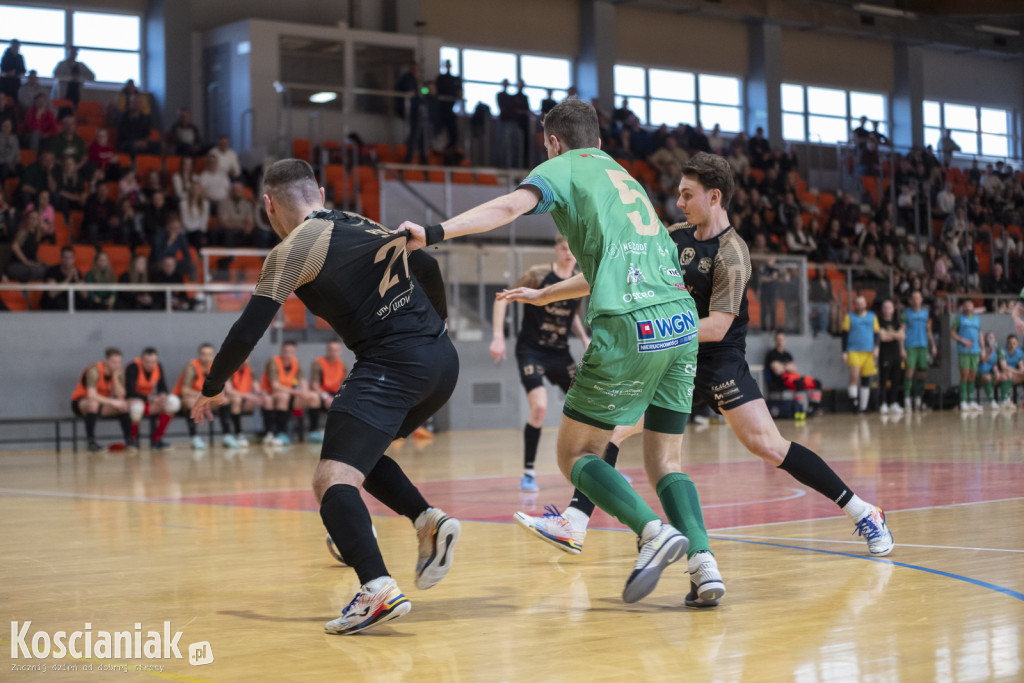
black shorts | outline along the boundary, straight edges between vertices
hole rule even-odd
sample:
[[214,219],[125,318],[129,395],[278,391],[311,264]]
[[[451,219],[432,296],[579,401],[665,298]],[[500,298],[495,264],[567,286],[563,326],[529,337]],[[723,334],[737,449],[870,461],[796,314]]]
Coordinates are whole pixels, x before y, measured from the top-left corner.
[[694,403],[704,402],[717,413],[736,408],[746,403],[763,398],[757,383],[751,374],[744,353],[738,349],[728,348],[721,348],[711,351],[698,353],[696,376],[694,384]]
[[567,393],[575,376],[576,363],[567,349],[561,349],[543,350],[531,347],[516,346],[516,356],[522,385],[527,392],[543,385],[543,381],[545,377],[554,385],[560,387],[563,393]]
[[321,457],[347,463],[367,475],[394,438],[406,438],[447,402],[454,390],[459,375],[459,361],[457,353],[448,335],[444,334],[431,343],[404,350],[391,356],[360,360],[356,362],[329,409]]

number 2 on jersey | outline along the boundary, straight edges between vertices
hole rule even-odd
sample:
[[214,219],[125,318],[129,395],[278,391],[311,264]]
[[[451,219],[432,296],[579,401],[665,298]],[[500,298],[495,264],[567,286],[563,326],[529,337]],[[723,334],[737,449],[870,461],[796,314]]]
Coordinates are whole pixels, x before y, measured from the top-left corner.
[[394,272],[396,262],[401,255],[406,280],[410,278],[408,262],[408,253],[406,249],[406,240],[404,236],[387,243],[379,249],[374,259],[374,263],[382,262],[390,252],[390,258],[384,276],[379,285],[379,293],[382,298],[389,289],[399,283],[400,279]]
[[616,169],[608,169],[606,172],[619,193],[619,198],[625,206],[632,206],[638,201],[646,208],[649,222],[646,222],[640,211],[632,211],[627,214],[637,233],[644,236],[656,235],[661,227],[659,219],[645,192],[641,189],[634,189],[627,186],[627,181],[634,183],[637,181],[624,171]]

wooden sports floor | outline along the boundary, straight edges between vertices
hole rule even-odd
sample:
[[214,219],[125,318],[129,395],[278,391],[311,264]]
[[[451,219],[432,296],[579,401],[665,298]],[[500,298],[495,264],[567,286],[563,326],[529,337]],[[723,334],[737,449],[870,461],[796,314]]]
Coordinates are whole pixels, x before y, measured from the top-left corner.
[[[897,546],[889,558],[873,559],[836,506],[747,454],[724,424],[690,429],[685,440],[686,469],[697,483],[728,593],[719,609],[695,611],[682,606],[688,583],[682,563],[668,569],[656,591],[640,603],[625,606],[619,596],[636,554],[634,536],[599,512],[580,556],[570,556],[536,540],[510,521],[516,509],[541,512],[545,504],[565,505],[571,490],[554,468],[554,430],[543,432],[538,496],[519,493],[520,429],[442,434],[424,445],[410,441],[391,451],[432,503],[463,521],[452,573],[438,586],[422,593],[414,588],[415,536],[411,524],[371,502],[385,560],[414,607],[409,615],[360,636],[326,636],[322,624],[336,616],[358,588],[354,573],[332,560],[309,485],[318,452],[310,446],[196,454],[182,444],[163,455],[90,455],[33,451],[0,453],[0,610],[4,621],[32,622],[29,633],[83,630],[164,630],[181,631],[181,659],[11,659],[0,673],[0,680],[429,681],[1021,681],[1024,673],[1024,412],[969,416],[947,411],[884,423],[880,417],[826,416],[801,427],[782,422],[784,434],[822,453],[861,496],[884,506]],[[660,510],[641,467],[639,438],[625,443],[620,462],[638,490]],[[203,666],[190,666],[187,644],[206,641],[215,661]],[[3,623],[0,648],[9,655],[14,636]],[[19,665],[47,665],[47,675],[12,670]],[[125,667],[131,678],[100,667]],[[163,670],[135,671],[137,664]]]

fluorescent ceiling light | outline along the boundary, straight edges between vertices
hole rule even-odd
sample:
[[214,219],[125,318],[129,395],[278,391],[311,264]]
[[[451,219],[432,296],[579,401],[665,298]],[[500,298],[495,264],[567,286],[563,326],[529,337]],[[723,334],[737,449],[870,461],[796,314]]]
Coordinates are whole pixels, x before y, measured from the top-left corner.
[[978,31],[998,35],[1012,37],[1017,37],[1021,35],[1020,30],[985,24],[980,24],[973,27]]
[[867,3],[859,3],[852,6],[853,11],[897,18],[916,19],[917,15],[915,13],[892,7]]
[[325,91],[316,93],[310,96],[309,100],[313,103],[327,103],[333,101],[337,98],[337,93],[333,92]]

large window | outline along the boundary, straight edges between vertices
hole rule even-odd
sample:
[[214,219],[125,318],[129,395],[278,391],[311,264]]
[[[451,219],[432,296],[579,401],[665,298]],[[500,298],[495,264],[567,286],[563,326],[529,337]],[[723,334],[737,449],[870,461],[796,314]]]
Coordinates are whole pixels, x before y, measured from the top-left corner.
[[742,129],[741,79],[733,77],[615,64],[613,76],[617,107],[622,106],[623,99],[643,124],[676,126],[680,124],[699,125],[710,131],[717,123],[723,131],[735,133]]
[[452,62],[452,74],[462,76],[465,105],[469,113],[473,112],[479,103],[484,103],[497,113],[496,97],[502,90],[502,81],[507,79],[510,84],[510,92],[515,92],[519,80],[524,81],[524,92],[527,96],[532,110],[539,112],[550,88],[554,100],[559,101],[565,98],[572,81],[571,74],[571,60],[564,58],[522,54],[446,46],[439,51],[442,67],[446,61]]
[[130,15],[18,6],[0,4],[0,51],[6,50],[12,39],[19,39],[27,70],[36,70],[40,77],[51,77],[57,64],[65,58],[67,46],[79,47],[78,59],[93,71],[100,82],[121,83],[130,78],[142,85],[141,44],[141,20],[139,16]]
[[937,151],[943,129],[948,129],[950,136],[959,146],[963,154],[996,157],[1010,157],[1011,141],[1010,118],[1008,110],[926,100],[923,104],[923,114],[925,129],[925,144],[931,144]]
[[867,117],[869,131],[873,128],[872,122],[878,122],[877,130],[888,137],[888,113],[886,96],[881,94],[785,83],[781,87],[783,139],[794,141],[818,142],[828,144],[848,141],[854,128],[859,126],[861,117]]

